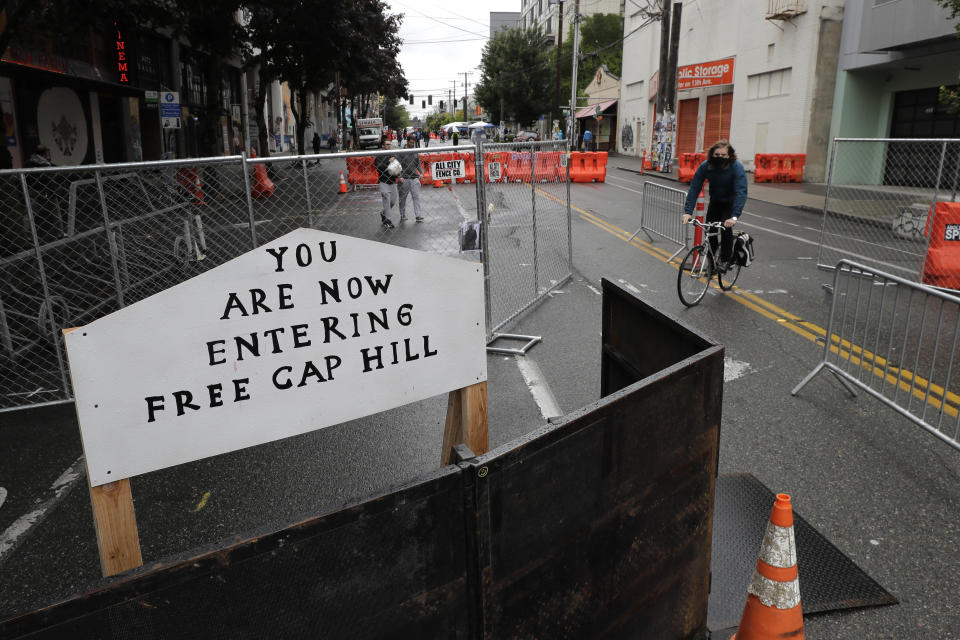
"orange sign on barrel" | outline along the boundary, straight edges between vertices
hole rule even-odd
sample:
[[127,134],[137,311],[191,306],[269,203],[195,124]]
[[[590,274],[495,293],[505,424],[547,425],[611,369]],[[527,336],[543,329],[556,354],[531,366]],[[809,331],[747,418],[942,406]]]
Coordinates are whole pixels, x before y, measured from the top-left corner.
[[724,85],[733,83],[734,57],[715,61],[682,66],[677,69],[677,89],[681,90]]

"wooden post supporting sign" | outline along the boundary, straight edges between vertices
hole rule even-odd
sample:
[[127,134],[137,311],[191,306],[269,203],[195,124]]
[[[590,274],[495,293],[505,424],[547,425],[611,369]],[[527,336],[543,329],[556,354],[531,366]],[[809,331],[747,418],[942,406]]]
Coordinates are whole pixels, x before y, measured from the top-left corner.
[[487,411],[487,385],[485,381],[449,392],[447,411],[440,463],[445,466],[451,463],[453,447],[458,444],[466,444],[476,456],[485,453],[489,450],[488,418]]
[[[129,478],[93,487],[88,483],[91,474],[87,473],[88,484],[103,577],[111,576],[142,565],[142,558]],[[74,328],[63,329],[64,334],[71,332]]]

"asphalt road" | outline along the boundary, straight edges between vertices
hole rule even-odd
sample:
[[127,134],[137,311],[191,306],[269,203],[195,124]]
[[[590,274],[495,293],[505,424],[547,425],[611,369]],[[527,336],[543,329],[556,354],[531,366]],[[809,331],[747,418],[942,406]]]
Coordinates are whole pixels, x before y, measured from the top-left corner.
[[[573,411],[599,395],[600,278],[611,279],[725,344],[727,354],[720,462],[720,472],[751,472],[772,490],[791,493],[796,511],[900,601],[900,605],[807,617],[807,638],[960,638],[959,578],[953,564],[953,551],[960,543],[960,531],[949,508],[960,501],[960,455],[875,400],[862,396],[853,400],[830,375],[818,375],[797,398],[789,392],[815,365],[823,352],[803,322],[824,326],[829,300],[823,286],[832,276],[816,268],[818,215],[750,199],[740,224],[756,237],[757,262],[741,273],[736,289],[726,294],[712,288],[701,305],[686,310],[676,295],[676,266],[665,261],[676,247],[640,234],[631,244],[626,241],[639,224],[641,176],[611,169],[606,184],[573,185],[573,280],[504,329],[544,337],[529,353],[562,412]],[[424,473],[437,466],[446,398],[435,398],[352,423],[138,477],[133,488],[144,558],[147,563],[222,540],[328,511]],[[99,569],[89,503],[83,479],[63,480],[66,469],[82,470],[79,441],[71,406],[23,414],[0,414],[0,484],[7,492],[0,509],[0,531],[5,531],[29,514],[46,508],[8,550],[0,544],[0,617],[64,596],[97,582]],[[488,355],[491,447],[503,444],[543,423],[545,410],[533,400],[525,374],[512,356]]]

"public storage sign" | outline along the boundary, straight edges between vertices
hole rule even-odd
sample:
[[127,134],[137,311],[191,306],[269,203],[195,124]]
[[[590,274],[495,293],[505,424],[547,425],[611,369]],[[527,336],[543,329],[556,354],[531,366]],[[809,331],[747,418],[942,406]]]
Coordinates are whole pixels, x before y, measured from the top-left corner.
[[487,380],[482,269],[480,264],[311,229],[299,229],[181,284],[68,333],[65,337],[85,457],[92,486],[342,423]]
[[724,85],[733,83],[734,57],[731,58],[679,67],[677,74],[677,89],[681,90]]

